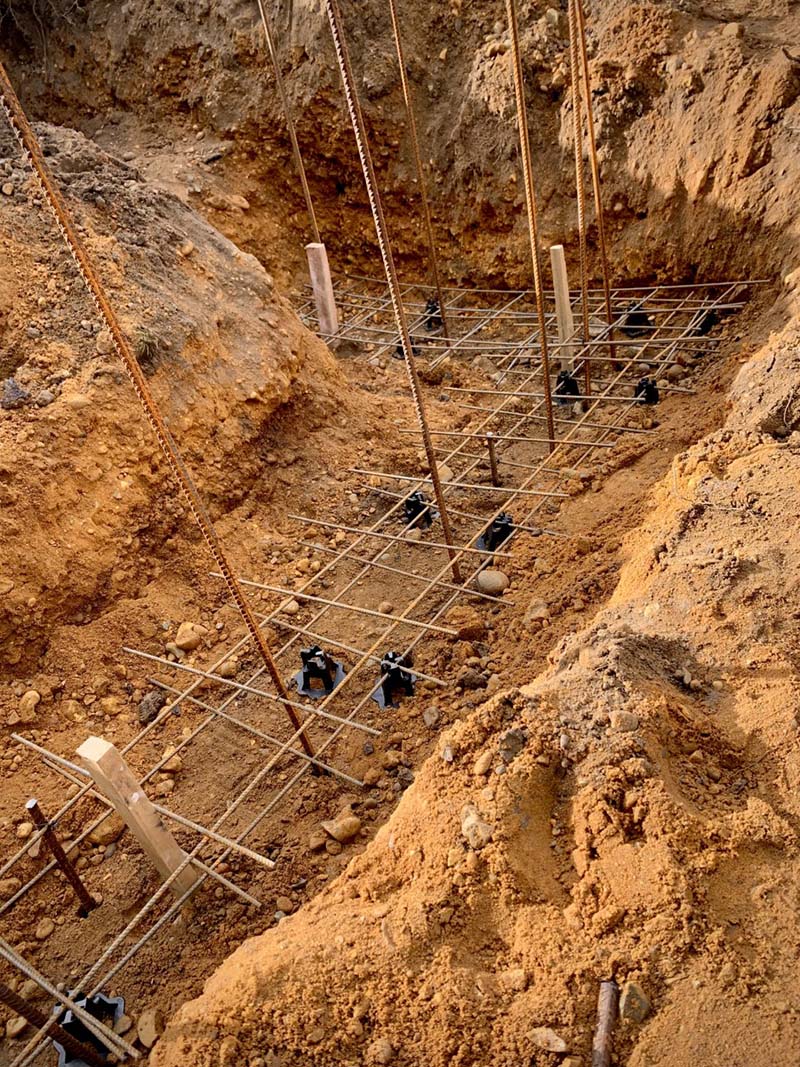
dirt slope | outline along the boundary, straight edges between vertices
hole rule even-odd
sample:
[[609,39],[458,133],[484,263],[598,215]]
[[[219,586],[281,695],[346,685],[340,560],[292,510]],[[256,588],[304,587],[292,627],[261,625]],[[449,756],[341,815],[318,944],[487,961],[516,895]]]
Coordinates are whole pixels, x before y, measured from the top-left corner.
[[[151,1058],[155,1067],[185,1064],[498,1063],[587,1063],[598,979],[637,982],[652,1006],[644,1022],[619,1027],[620,1059],[636,1067],[792,1064],[800,1054],[795,964],[798,851],[798,561],[792,547],[800,506],[795,398],[798,328],[791,325],[739,375],[727,425],[680,456],[655,491],[653,511],[625,546],[628,557],[615,595],[589,628],[557,644],[550,669],[529,685],[494,697],[445,734],[388,823],[334,885],[277,928],[240,948],[208,982],[204,996],[180,1010]],[[543,1050],[542,1027],[556,1032],[560,1054]]]
[[[0,631],[5,669],[29,670],[52,629],[121,598],[137,598],[159,562],[147,558],[175,534],[184,545],[194,537],[131,390],[87,295],[32,182],[9,146],[0,216],[6,278],[3,290],[0,437],[3,441],[0,486],[5,507],[0,523],[3,550]],[[298,421],[307,427],[332,413],[334,399],[343,404],[342,380],[328,351],[299,325],[263,268],[169,194],[154,192],[133,169],[110,159],[78,134],[46,127],[42,132],[49,158],[70,199],[157,398],[206,499],[218,512],[230,510],[248,494],[262,470],[264,429],[282,408],[309,396],[314,381],[314,414]]]

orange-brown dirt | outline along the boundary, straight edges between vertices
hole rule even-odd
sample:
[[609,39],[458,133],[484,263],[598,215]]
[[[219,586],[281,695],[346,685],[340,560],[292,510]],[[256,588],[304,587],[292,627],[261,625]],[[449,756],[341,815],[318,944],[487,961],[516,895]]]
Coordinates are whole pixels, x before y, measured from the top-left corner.
[[[637,983],[651,1003],[643,1023],[620,1023],[615,1061],[636,1067],[793,1064],[798,1061],[797,932],[797,561],[797,278],[779,296],[770,288],[725,328],[722,349],[691,372],[697,395],[669,398],[658,409],[655,437],[626,437],[559,510],[560,539],[516,540],[508,601],[486,609],[483,642],[431,640],[424,665],[452,679],[470,658],[497,677],[493,692],[422,692],[395,712],[370,756],[356,737],[338,752],[343,767],[377,781],[365,796],[329,780],[305,781],[251,843],[279,861],[272,875],[234,859],[226,872],[269,905],[258,911],[207,887],[180,922],[164,929],[114,983],[134,1018],[155,1005],[176,1015],[149,1060],[155,1066],[520,1062],[587,1067],[598,979]],[[81,130],[39,126],[52,163],[199,486],[242,574],[299,587],[312,554],[296,547],[288,510],[360,524],[384,502],[346,468],[420,471],[417,451],[393,427],[414,419],[400,363],[334,357],[300,325],[284,295],[299,291],[305,222],[252,4],[67,4],[69,18],[28,22],[24,5],[11,4],[0,49],[33,116]],[[64,783],[9,737],[13,729],[69,757],[89,732],[123,743],[138,731],[137,706],[154,671],[119,652],[128,643],[161,654],[185,618],[209,631],[188,662],[206,665],[242,632],[143,422],[33,184],[3,132],[0,210],[0,380],[12,376],[30,398],[0,413],[0,824],[3,858],[15,852],[25,799],[36,794],[50,811],[65,797]],[[589,4],[597,119],[616,279],[781,275],[796,265],[798,14],[787,4],[625,4]],[[529,284],[502,4],[456,4],[415,5],[406,18],[408,52],[430,164],[438,240],[452,282]],[[323,15],[305,0],[274,11],[323,231],[337,269],[379,270]],[[83,922],[62,882],[47,879],[0,921],[0,932],[51,977],[68,985],[158,885],[127,834],[116,845],[81,847],[83,877],[105,903]],[[399,260],[410,278],[425,272],[386,11],[372,2],[347,14]],[[563,14],[520,5],[545,240],[575,244]],[[261,750],[242,753],[233,730],[216,745],[197,745],[175,793],[218,811],[227,777],[259,764]],[[363,821],[361,836],[338,853],[309,851],[310,834],[349,803]],[[140,774],[202,717],[186,705],[134,757]],[[469,804],[491,828],[491,840],[475,850],[461,836]],[[425,390],[437,426],[460,424],[433,384]],[[0,1065],[15,1058],[30,1032],[0,1043]],[[481,383],[480,367],[451,367],[453,384]],[[38,691],[34,722],[19,721],[20,699]],[[404,586],[388,576],[380,591],[400,603]],[[30,855],[14,873],[30,878],[43,861]],[[544,1051],[543,1027],[563,1042],[564,1052]],[[546,603],[545,620],[525,621],[531,601]],[[85,823],[85,810],[59,828],[70,837]],[[294,914],[276,923],[274,910],[287,896]],[[440,717],[432,728],[421,718],[434,702]],[[40,940],[36,927],[51,917],[56,929]]]
[[[724,426],[675,458],[653,491],[645,522],[623,539],[624,564],[614,594],[588,627],[553,644],[547,669],[536,679],[498,694],[444,733],[399,805],[362,856],[307,907],[235,953],[206,985],[205,995],[180,1010],[151,1060],[158,1067],[191,1063],[556,1063],[565,1059],[543,1051],[536,1034],[549,1027],[562,1039],[573,1063],[587,1063],[598,982],[608,976],[643,986],[653,1009],[644,1026],[623,1025],[618,1042],[618,1062],[644,1064],[790,1064],[800,1055],[795,967],[798,805],[797,592],[800,577],[793,540],[800,502],[795,486],[800,454],[789,428],[796,417],[796,326],[767,345],[734,383],[735,404]],[[486,821],[488,842],[472,842],[462,821],[472,808]],[[764,430],[774,420],[782,421],[778,437]]]

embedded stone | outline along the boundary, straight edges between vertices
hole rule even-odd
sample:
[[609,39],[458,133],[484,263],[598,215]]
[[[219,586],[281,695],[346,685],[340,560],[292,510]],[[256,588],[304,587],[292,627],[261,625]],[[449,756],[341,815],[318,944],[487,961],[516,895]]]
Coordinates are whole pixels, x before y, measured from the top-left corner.
[[543,1027],[533,1029],[530,1033],[531,1040],[536,1047],[548,1051],[561,1054],[567,1052],[568,1047],[565,1041],[556,1033],[552,1029]]
[[507,575],[500,570],[486,569],[480,572],[477,577],[476,582],[479,591],[492,595],[500,595],[508,588],[510,581]]
[[208,632],[206,628],[199,624],[191,622],[182,622],[179,627],[174,643],[180,651],[192,651],[198,648],[203,638]]
[[626,982],[622,987],[619,1004],[619,1014],[622,1019],[638,1024],[647,1017],[651,1010],[650,1002],[641,987],[636,982]]
[[476,808],[472,805],[466,805],[462,811],[461,833],[468,845],[475,850],[480,850],[492,839],[494,828],[484,820]]

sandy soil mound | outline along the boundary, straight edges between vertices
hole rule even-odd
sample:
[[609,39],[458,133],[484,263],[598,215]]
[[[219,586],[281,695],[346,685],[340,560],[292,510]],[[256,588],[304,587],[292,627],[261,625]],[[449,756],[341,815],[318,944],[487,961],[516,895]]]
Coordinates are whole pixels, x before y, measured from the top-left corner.
[[[49,631],[62,622],[81,623],[115,599],[137,597],[159,563],[151,558],[171,537],[178,553],[195,537],[123,372],[72,263],[30,177],[6,139],[0,217],[3,252],[0,323],[3,353],[0,371],[0,541],[0,643],[4,668],[22,672],[35,662]],[[205,497],[217,512],[235,507],[247,494],[263,468],[265,426],[295,403],[298,438],[347,402],[338,368],[326,348],[301,326],[263,268],[171,195],[151,189],[130,166],[109,157],[81,135],[64,129],[42,128],[45,152],[67,195],[158,400]],[[302,402],[313,394],[314,402],[304,413]]]
[[[800,565],[791,547],[800,511],[800,459],[794,410],[797,327],[792,325],[740,374],[728,425],[679,457],[656,492],[656,508],[627,544],[629,557],[614,597],[590,628],[557,644],[546,673],[528,686],[495,696],[447,732],[376,839],[330,888],[274,930],[243,945],[207,984],[205,994],[179,1011],[151,1058],[156,1067],[229,1064],[484,1063],[586,1064],[598,981],[612,975],[623,985],[627,1019],[620,1024],[617,1048],[630,1065],[790,1064],[800,1056],[795,961],[798,852],[797,601]],[[785,415],[780,434],[767,432],[765,419]]]

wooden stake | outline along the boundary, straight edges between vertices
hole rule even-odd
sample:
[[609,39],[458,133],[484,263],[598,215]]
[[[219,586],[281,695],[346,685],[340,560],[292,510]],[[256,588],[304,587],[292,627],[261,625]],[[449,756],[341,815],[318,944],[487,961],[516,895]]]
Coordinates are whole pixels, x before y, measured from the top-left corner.
[[[151,803],[123,758],[114,745],[100,737],[89,737],[77,751],[77,755],[91,775],[99,791],[105,796],[125,822],[163,878],[169,878],[186,860],[186,854],[163,823],[161,816]],[[200,875],[190,864],[172,881],[171,888],[176,897],[180,898],[196,884]]]
[[321,335],[332,336],[338,332],[339,325],[329,264],[325,244],[313,242],[306,245],[310,276],[319,325],[319,331]]
[[[563,245],[551,245],[550,254],[553,278],[559,339],[562,345],[569,341],[574,335],[574,320],[570,298],[569,284],[564,249]],[[560,348],[559,370],[567,369],[572,360],[573,348]]]

